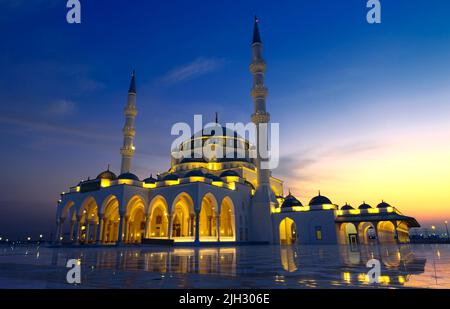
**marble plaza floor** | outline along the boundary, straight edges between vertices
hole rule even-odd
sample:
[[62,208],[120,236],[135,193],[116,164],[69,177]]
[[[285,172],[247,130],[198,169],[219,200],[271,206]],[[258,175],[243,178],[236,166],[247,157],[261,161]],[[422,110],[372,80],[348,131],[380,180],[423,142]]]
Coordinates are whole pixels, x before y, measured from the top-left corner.
[[[32,246],[0,246],[0,288],[392,288],[450,288],[450,245],[443,245],[359,246],[354,248],[347,246],[246,246],[212,248],[172,247],[125,247],[55,248]],[[67,271],[66,264],[69,259],[81,259],[81,284],[71,285],[66,282]],[[381,282],[377,284],[369,284],[366,263],[373,257],[381,262]]]

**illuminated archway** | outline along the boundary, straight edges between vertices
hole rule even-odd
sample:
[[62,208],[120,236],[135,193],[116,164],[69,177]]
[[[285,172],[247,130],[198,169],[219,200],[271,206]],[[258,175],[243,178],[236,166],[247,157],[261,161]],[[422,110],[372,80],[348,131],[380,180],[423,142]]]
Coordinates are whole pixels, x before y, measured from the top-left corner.
[[376,241],[377,236],[375,230],[375,226],[370,222],[360,222],[358,226],[358,238],[360,243],[363,244],[368,244],[372,241]]
[[352,223],[342,223],[340,227],[340,242],[343,244],[356,244],[358,240],[358,236],[357,238],[358,233],[356,228],[354,224]]
[[145,213],[145,202],[141,197],[136,195],[137,196],[132,197],[129,202],[127,206],[127,218],[128,222],[127,222],[126,230],[124,231],[125,235],[125,242],[130,243],[140,243],[144,237],[145,227],[145,220],[146,222]]
[[76,204],[72,201],[68,201],[64,206],[61,212],[59,217],[61,226],[60,227],[59,235],[56,237],[61,237],[61,239],[60,240],[65,242],[68,241],[72,241],[74,238],[74,229],[76,222],[76,210],[74,206]]
[[395,235],[395,227],[393,223],[389,221],[380,221],[378,224],[378,234],[379,242],[383,244],[390,243],[394,243],[396,242]]
[[96,241],[96,237],[98,226],[99,221],[98,212],[98,207],[96,202],[94,198],[90,196],[85,199],[80,208],[79,213],[81,217],[80,224],[81,229],[78,233],[78,238],[80,242],[87,244]]
[[100,240],[106,244],[111,243],[115,243],[118,239],[120,220],[119,208],[119,204],[118,200],[115,196],[111,195],[104,200],[102,207],[104,216],[103,229],[101,232]]
[[200,237],[200,241],[213,241],[217,240],[217,215],[218,211],[217,202],[214,196],[210,192],[203,197],[201,204],[201,207],[199,223],[200,231],[199,235]]
[[220,241],[235,241],[236,237],[235,228],[235,210],[234,205],[230,197],[225,197],[222,201],[221,205],[220,218]]
[[147,238],[168,238],[168,204],[163,196],[159,195],[152,199],[150,206],[150,220],[148,232]]
[[398,241],[401,243],[408,243],[409,241],[409,228],[406,222],[399,222],[397,227]]
[[295,222],[291,219],[287,217],[281,221],[279,226],[280,238],[280,244],[283,245],[290,245],[295,243],[297,239],[297,235]]
[[172,233],[171,237],[176,241],[193,241],[195,233],[194,228],[194,222],[195,218],[194,205],[193,201],[189,194],[185,193],[180,193],[175,199],[172,205]]

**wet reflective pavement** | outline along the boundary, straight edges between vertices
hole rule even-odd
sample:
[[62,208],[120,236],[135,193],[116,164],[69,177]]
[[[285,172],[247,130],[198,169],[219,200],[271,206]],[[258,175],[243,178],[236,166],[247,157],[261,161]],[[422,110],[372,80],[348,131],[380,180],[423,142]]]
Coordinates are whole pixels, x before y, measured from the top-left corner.
[[[0,246],[0,288],[408,288],[412,287],[425,288],[450,288],[450,245],[416,245],[360,246],[355,247],[343,246],[246,246],[211,248],[175,247],[128,247],[54,248],[31,246]],[[81,284],[74,286],[66,283],[66,275],[68,270],[65,266],[69,259],[81,259]],[[381,264],[380,284],[370,284],[368,280],[366,262],[373,258],[378,259]]]

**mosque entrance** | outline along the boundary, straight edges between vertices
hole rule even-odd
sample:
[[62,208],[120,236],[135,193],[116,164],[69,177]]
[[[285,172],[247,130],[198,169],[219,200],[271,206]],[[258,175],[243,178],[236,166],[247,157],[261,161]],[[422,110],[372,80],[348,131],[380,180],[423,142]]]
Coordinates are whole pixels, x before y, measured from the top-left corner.
[[279,226],[280,238],[280,244],[283,245],[289,245],[294,244],[297,240],[296,226],[294,221],[293,220],[289,218],[285,218],[285,219],[281,221]]

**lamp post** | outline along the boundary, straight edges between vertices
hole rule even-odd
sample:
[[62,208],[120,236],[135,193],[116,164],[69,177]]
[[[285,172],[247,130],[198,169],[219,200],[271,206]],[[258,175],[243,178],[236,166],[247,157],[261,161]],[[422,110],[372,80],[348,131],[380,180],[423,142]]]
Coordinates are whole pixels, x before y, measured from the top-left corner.
[[434,239],[435,233],[435,229],[437,228],[433,225],[431,227],[432,231],[432,235]]
[[448,227],[448,222],[446,219],[444,222],[446,229],[447,240],[448,239],[450,239],[450,237]]

